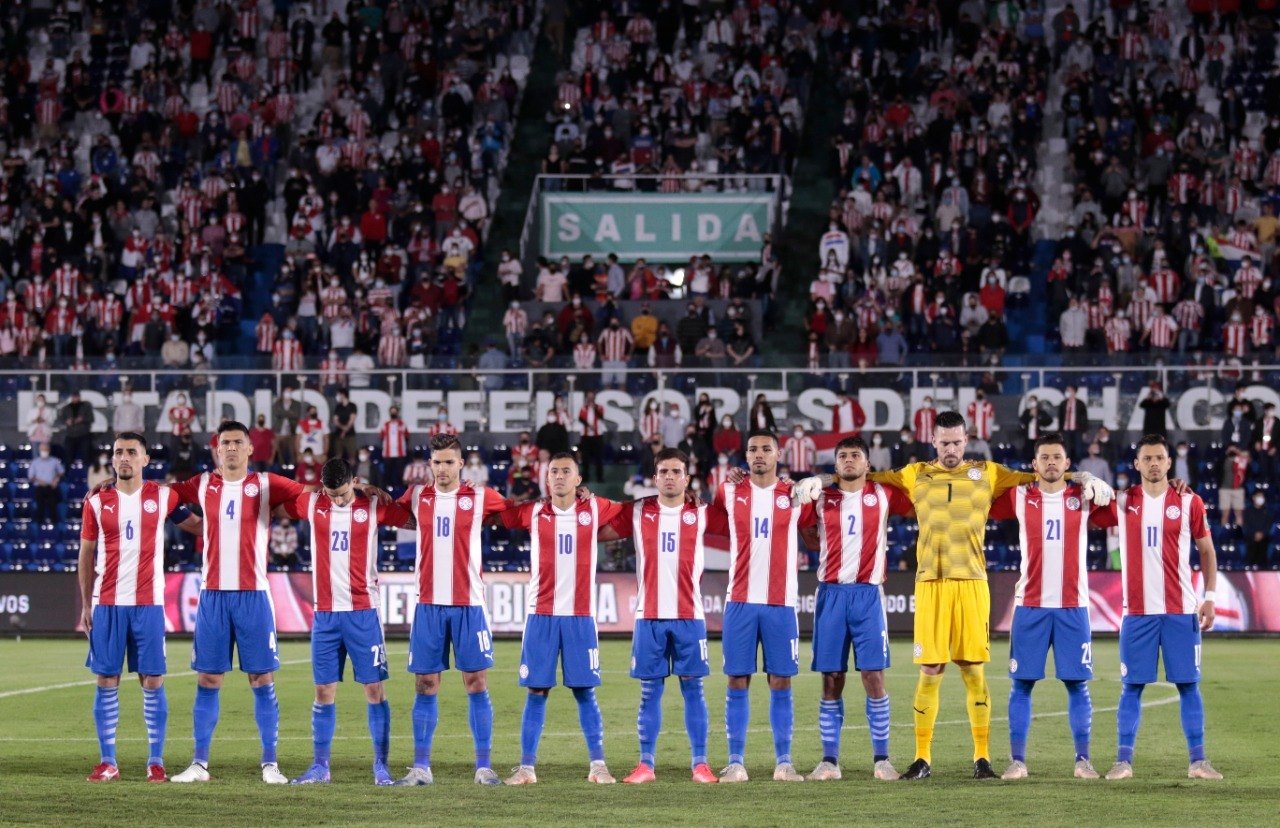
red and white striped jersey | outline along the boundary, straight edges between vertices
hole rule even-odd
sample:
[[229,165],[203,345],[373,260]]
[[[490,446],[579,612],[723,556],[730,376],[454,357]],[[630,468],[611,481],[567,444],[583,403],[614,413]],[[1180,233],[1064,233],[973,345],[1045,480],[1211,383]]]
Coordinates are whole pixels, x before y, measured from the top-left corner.
[[813,440],[806,435],[798,437],[794,436],[788,439],[782,449],[782,458],[792,473],[806,473],[813,470],[817,449]]
[[275,320],[269,312],[265,312],[256,327],[256,350],[260,353],[272,353],[278,330]]
[[1199,331],[1204,317],[1204,308],[1199,302],[1188,298],[1177,303],[1173,309],[1173,313],[1180,327],[1193,331]]
[[748,482],[736,485],[728,483],[716,491],[716,500],[712,507],[724,510],[728,524],[730,560],[730,578],[728,601],[795,607],[797,603],[797,565],[798,547],[796,529],[800,509],[793,496],[793,487],[790,481],[779,481],[773,486],[762,488]]
[[836,433],[855,436],[860,433],[866,422],[866,415],[857,399],[850,398],[832,405],[832,416],[830,430]]
[[449,606],[486,606],[482,573],[482,528],[487,517],[504,511],[510,505],[496,490],[486,487],[475,488],[463,483],[451,492],[441,492],[431,485],[411,486],[397,502],[412,513],[417,522],[415,567],[419,603]]
[[1271,344],[1274,326],[1274,319],[1260,306],[1256,306],[1254,316],[1250,319],[1251,340],[1255,348],[1261,348]]
[[967,406],[967,413],[970,424],[974,427],[979,438],[985,440],[990,440],[995,417],[995,407],[989,400],[974,400]]
[[625,504],[611,525],[621,538],[632,537],[636,553],[637,581],[636,619],[705,619],[700,583],[705,563],[704,535],[709,530],[716,534],[727,532],[723,511],[709,509],[705,504],[670,507],[661,504],[656,495]]
[[934,427],[937,417],[937,410],[931,407],[917,409],[913,416],[913,429],[916,441],[921,443],[928,444],[932,443]]
[[293,371],[300,370],[303,366],[303,355],[300,341],[291,339],[287,340],[282,338],[276,341],[272,348],[272,366],[275,371]]
[[[1124,513],[1119,516],[1119,534],[1125,615],[1188,614],[1197,612],[1197,600],[1192,581],[1190,558],[1192,542],[1209,535],[1204,503],[1194,492],[1179,496],[1171,487],[1164,495],[1147,496],[1140,485],[1127,491]],[[1110,508],[1114,513],[1117,507],[1114,501]]]
[[862,490],[855,492],[845,491],[835,486],[824,489],[817,502],[801,510],[800,527],[817,526],[819,554],[818,571],[820,582],[840,584],[882,584],[886,570],[887,537],[886,528],[889,514],[909,514],[913,508],[910,499],[898,489],[867,481]]
[[1107,346],[1110,352],[1127,352],[1130,347],[1131,327],[1129,322],[1126,318],[1115,317],[1107,321],[1105,327]]
[[1232,356],[1241,357],[1245,355],[1248,345],[1249,328],[1244,322],[1234,321],[1224,325],[1222,331],[1225,352]]
[[622,508],[621,504],[598,497],[577,501],[566,511],[542,502],[527,503],[503,512],[502,521],[509,529],[527,529],[531,535],[531,573],[528,588],[528,614],[596,617],[596,578],[598,530],[615,519]]
[[240,480],[227,482],[219,473],[204,473],[172,486],[183,504],[198,504],[203,512],[203,539],[202,588],[210,590],[267,590],[266,564],[269,551],[270,516],[273,509],[296,499],[304,490],[298,483],[273,473],[250,473]]
[[326,494],[315,492],[301,495],[285,507],[293,518],[306,520],[310,523],[314,609],[318,612],[345,612],[372,609],[378,606],[378,579],[379,525],[403,526],[410,516],[400,505],[392,503],[373,503],[365,495],[357,495],[345,506],[336,506]]
[[383,423],[380,429],[380,435],[382,442],[382,458],[402,458],[407,456],[408,452],[407,447],[409,430],[406,423],[401,419],[389,419]]
[[607,328],[601,333],[598,339],[599,350],[602,361],[613,362],[621,362],[627,360],[634,345],[634,340],[630,331],[622,326],[616,329]]
[[93,604],[105,606],[164,605],[164,521],[180,505],[178,495],[168,486],[147,480],[133,495],[124,494],[116,488],[104,489],[85,500],[82,512],[81,540],[96,543]]
[[650,412],[646,411],[640,418],[640,426],[639,430],[643,441],[648,442],[656,435],[660,435],[662,418],[660,411],[654,411]]
[[1160,313],[1153,317],[1148,324],[1148,328],[1151,347],[1165,349],[1171,348],[1176,344],[1178,329],[1177,323],[1173,316],[1167,313]]
[[594,437],[601,436],[605,431],[604,416],[604,408],[599,403],[584,405],[580,410],[578,417],[582,435]]
[[1180,281],[1178,274],[1168,267],[1162,267],[1151,272],[1149,279],[1151,286],[1155,293],[1157,304],[1167,304],[1175,302],[1179,293]]
[[1115,513],[1107,509],[1095,509],[1092,503],[1085,500],[1079,484],[1069,484],[1060,492],[1048,493],[1033,485],[1021,485],[1007,491],[994,502],[989,516],[994,520],[1011,519],[1018,520],[1021,554],[1020,575],[1015,594],[1016,605],[1046,608],[1087,608],[1090,604],[1087,576],[1087,524],[1101,528],[1115,525]]

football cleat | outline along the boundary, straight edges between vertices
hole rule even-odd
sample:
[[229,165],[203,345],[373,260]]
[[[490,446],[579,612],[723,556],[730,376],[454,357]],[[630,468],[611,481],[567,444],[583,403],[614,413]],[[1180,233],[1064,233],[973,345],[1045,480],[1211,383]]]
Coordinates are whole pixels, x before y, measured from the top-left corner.
[[930,764],[923,759],[916,759],[901,776],[897,777],[902,780],[917,780],[931,777],[931,771]]
[[268,763],[263,763],[261,767],[262,775],[262,781],[267,784],[288,784],[289,780],[280,770],[278,764],[273,761]]
[[807,775],[807,779],[811,781],[830,781],[842,779],[842,775],[840,767],[836,764],[830,762],[822,761],[816,767],[814,771]]
[[431,785],[434,781],[432,772],[430,768],[422,768],[415,766],[409,768],[407,774],[394,784],[398,786],[418,786]]
[[1013,760],[1001,776],[1002,780],[1011,780],[1026,779],[1029,775],[1027,767],[1025,763],[1019,760]]
[[692,769],[691,777],[693,782],[703,784],[714,784],[720,782],[715,774],[706,763],[701,763]]
[[118,781],[121,776],[117,766],[110,763],[104,762],[97,765],[90,774],[86,778],[87,781],[96,783],[101,782],[105,782]]
[[373,764],[373,770],[374,784],[377,786],[389,786],[394,785],[395,781],[391,775],[389,769],[385,763],[379,762]]
[[1108,780],[1119,780],[1133,778],[1134,775],[1132,766],[1130,762],[1117,761],[1104,777]]
[[521,765],[513,769],[512,775],[505,780],[504,784],[509,786],[514,785],[529,785],[538,783],[534,766],[530,765]]
[[899,774],[888,759],[876,761],[874,769],[874,778],[881,781],[891,780],[895,780],[899,778]]
[[1098,779],[1099,775],[1092,765],[1089,759],[1080,759],[1075,763],[1074,772],[1074,777],[1080,779]]
[[604,784],[608,785],[615,784],[617,780],[609,771],[606,764],[603,760],[595,760],[590,763],[587,781],[594,784]]
[[172,777],[170,781],[174,783],[185,783],[208,782],[211,778],[206,765],[193,761],[187,769]]
[[1188,771],[1188,778],[1210,780],[1223,780],[1223,775],[1212,767],[1208,760],[1200,760],[1190,764]]
[[992,779],[997,778],[989,760],[985,758],[980,758],[974,762],[973,779]]
[[774,781],[791,782],[801,782],[805,781],[805,777],[796,771],[792,763],[786,762],[777,764],[772,777]]
[[300,776],[292,780],[290,784],[295,785],[326,784],[330,782],[330,773],[328,767],[317,763],[312,765]]
[[655,769],[641,761],[623,780],[623,784],[642,784],[656,781]]
[[479,768],[475,771],[474,780],[475,784],[486,786],[500,786],[504,783],[491,768],[486,767],[484,768]]
[[152,783],[166,783],[169,781],[163,764],[149,764],[147,770],[146,781]]
[[719,779],[720,783],[740,783],[748,781],[748,774],[743,764],[739,763],[732,763],[722,770]]

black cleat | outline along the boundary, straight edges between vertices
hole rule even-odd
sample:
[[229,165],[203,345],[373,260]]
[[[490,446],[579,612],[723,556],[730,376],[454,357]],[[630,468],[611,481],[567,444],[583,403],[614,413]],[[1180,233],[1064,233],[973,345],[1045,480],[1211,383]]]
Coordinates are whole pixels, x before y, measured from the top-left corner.
[[923,759],[916,759],[908,768],[905,772],[898,777],[901,780],[916,780],[928,778],[932,775],[929,763]]
[[975,761],[974,766],[973,779],[995,779],[997,776],[989,760],[984,757]]

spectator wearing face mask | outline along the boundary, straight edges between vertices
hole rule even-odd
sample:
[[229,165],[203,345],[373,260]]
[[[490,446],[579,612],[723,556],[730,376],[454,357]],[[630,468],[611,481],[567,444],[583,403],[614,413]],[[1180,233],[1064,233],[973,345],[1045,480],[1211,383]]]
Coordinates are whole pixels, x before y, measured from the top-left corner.
[[314,406],[308,406],[306,415],[298,422],[298,447],[300,452],[305,453],[310,451],[313,457],[321,462],[328,457],[328,447],[327,442],[329,438],[324,422],[318,417],[318,409]]
[[255,471],[262,472],[269,471],[274,465],[276,461],[276,445],[275,434],[271,428],[267,426],[265,415],[259,414],[248,436],[253,449],[251,457]]
[[301,458],[295,469],[295,481],[304,486],[320,486],[323,463],[309,447],[303,450]]
[[91,492],[98,486],[114,479],[114,471],[112,466],[110,454],[103,452],[98,457],[95,463],[88,468],[87,477],[87,486]]
[[489,470],[483,463],[481,456],[476,451],[468,454],[467,461],[460,473],[460,478],[463,484],[477,488],[488,484],[489,476]]
[[1246,543],[1245,566],[1253,570],[1269,568],[1270,535],[1273,523],[1273,514],[1267,503],[1266,495],[1260,491],[1256,491],[1244,513],[1243,526]]
[[1019,417],[1019,421],[1024,441],[1023,453],[1030,457],[1035,442],[1051,427],[1053,419],[1046,406],[1042,405],[1036,397],[1029,397],[1024,408]]
[[1153,382],[1149,393],[1138,405],[1143,411],[1143,418],[1142,433],[1146,435],[1150,434],[1159,435],[1167,438],[1168,434],[1167,420],[1171,404],[1157,383]]
[[65,468],[61,460],[53,456],[48,443],[43,443],[38,447],[37,452],[28,469],[28,477],[34,492],[35,508],[35,520],[38,525],[58,523],[58,506],[61,500],[59,485],[65,473]]
[[741,455],[743,446],[742,435],[731,417],[725,414],[721,419],[718,427],[714,433],[712,441],[712,447],[717,454],[726,456],[730,462],[737,462]]

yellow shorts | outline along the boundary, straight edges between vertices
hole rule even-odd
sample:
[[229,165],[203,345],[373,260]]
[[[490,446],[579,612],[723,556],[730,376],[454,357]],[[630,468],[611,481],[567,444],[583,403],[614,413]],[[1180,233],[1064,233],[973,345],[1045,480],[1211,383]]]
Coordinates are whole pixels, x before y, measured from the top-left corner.
[[989,630],[990,608],[989,584],[986,580],[943,580],[917,581],[915,587],[914,640],[913,659],[915,664],[944,664],[950,661],[984,663],[990,660]]

